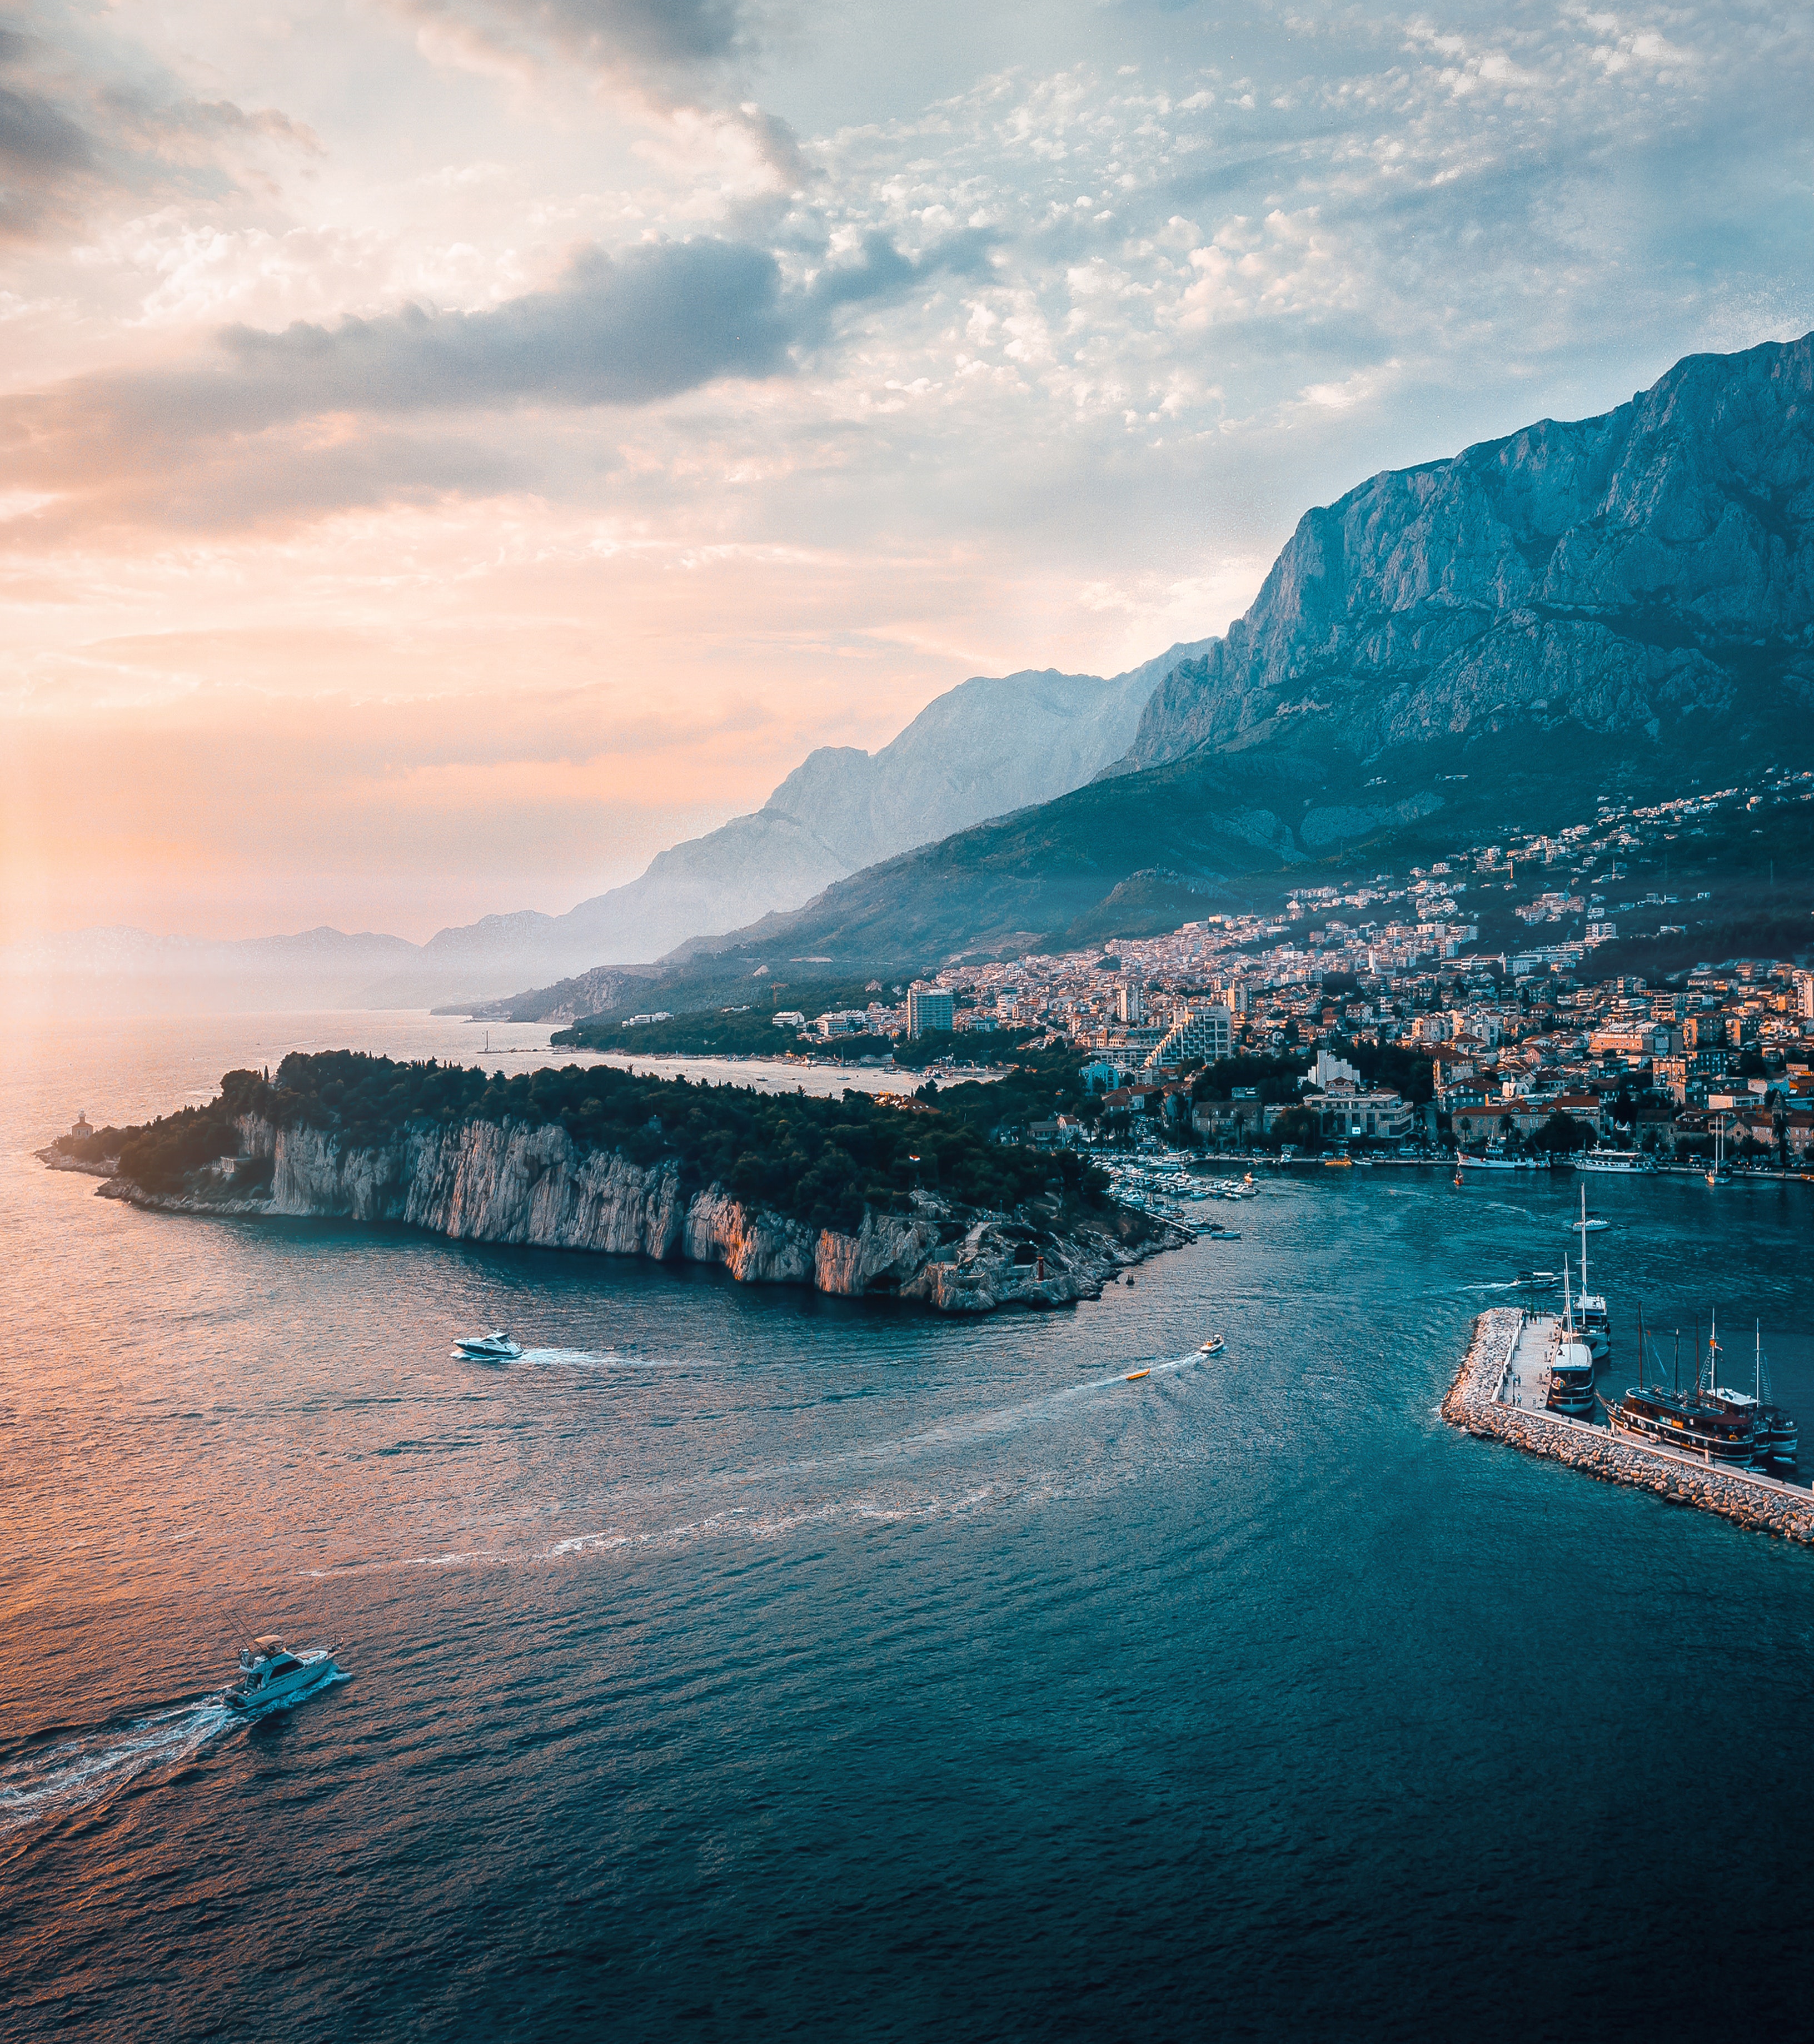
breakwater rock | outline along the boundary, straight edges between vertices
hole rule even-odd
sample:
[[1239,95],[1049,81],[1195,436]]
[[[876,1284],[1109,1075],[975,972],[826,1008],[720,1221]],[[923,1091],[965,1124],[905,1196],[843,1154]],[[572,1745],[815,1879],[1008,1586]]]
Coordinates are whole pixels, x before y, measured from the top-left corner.
[[579,1146],[561,1125],[474,1120],[414,1124],[393,1141],[363,1147],[316,1127],[280,1127],[250,1116],[240,1120],[244,1163],[232,1175],[175,1193],[154,1193],[116,1176],[98,1192],[152,1211],[194,1215],[303,1216],[406,1224],[454,1239],[719,1264],[741,1282],[800,1284],[836,1296],[899,1296],[946,1312],[983,1313],[1007,1304],[1055,1308],[1095,1295],[1124,1268],[1193,1239],[1190,1230],[1112,1205],[1096,1212],[1038,1200],[1014,1215],[969,1210],[931,1193],[915,1193],[907,1213],[866,1211],[855,1233],[814,1227],[712,1185],[688,1191],[673,1160],[639,1167],[619,1152]]
[[1645,1489],[1672,1502],[1694,1505],[1780,1537],[1814,1544],[1814,1494],[1749,1473],[1701,1466],[1678,1455],[1621,1439],[1606,1430],[1557,1415],[1524,1409],[1501,1402],[1495,1394],[1525,1320],[1521,1311],[1498,1308],[1478,1316],[1468,1352],[1441,1408],[1444,1420],[1473,1434],[1503,1440],[1525,1452],[1559,1462],[1605,1481]]

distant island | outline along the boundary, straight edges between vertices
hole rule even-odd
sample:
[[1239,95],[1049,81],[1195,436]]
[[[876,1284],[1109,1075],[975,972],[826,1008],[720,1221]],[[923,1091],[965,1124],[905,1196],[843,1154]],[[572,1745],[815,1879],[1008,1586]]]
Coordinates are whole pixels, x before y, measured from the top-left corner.
[[213,1101],[136,1127],[71,1132],[37,1154],[54,1168],[112,1170],[99,1193],[157,1210],[194,1214],[318,1216],[412,1224],[453,1238],[723,1264],[739,1281],[805,1284],[830,1293],[917,1299],[944,1312],[985,1312],[1008,1303],[1053,1307],[1095,1294],[1125,1266],[1190,1239],[1188,1231],[1112,1201],[1103,1174],[1069,1149],[1043,1152],[980,1129],[979,1117],[1024,1115],[1065,1095],[1062,1067],[1034,1060],[1000,1082],[889,1101],[849,1091],[835,1101],[658,1078],[603,1066],[550,1067],[511,1077],[434,1061],[409,1062],[345,1051],[287,1056],[274,1074],[228,1072]]

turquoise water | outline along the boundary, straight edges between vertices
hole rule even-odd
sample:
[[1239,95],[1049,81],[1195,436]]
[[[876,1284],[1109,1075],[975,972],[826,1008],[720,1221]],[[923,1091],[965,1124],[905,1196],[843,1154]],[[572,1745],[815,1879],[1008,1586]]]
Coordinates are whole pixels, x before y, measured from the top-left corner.
[[[451,1244],[399,1231],[176,1219],[128,1210],[29,1158],[76,1110],[120,1121],[207,1093],[220,1070],[321,1042],[422,1055],[465,1050],[471,1033],[420,1017],[17,1026],[3,1100],[0,1238],[13,1274],[0,1379],[6,1538],[0,1544],[0,2035],[612,2038],[1742,2034],[1798,2021],[1810,1980],[1804,1942],[1813,1555],[1454,1433],[1436,1415],[1475,1315],[1519,1269],[1559,1262],[1577,1181],[1455,1189],[1435,1172],[1307,1173],[1226,1213],[1244,1236],[1165,1257],[1076,1312],[947,1324],[906,1307],[737,1286],[716,1272]],[[1622,1382],[1636,1304],[1664,1327],[1717,1310],[1737,1353],[1759,1317],[1780,1396],[1814,1416],[1806,1253],[1814,1188],[1604,1180],[1589,1185]],[[248,1727],[213,1702],[248,1628],[339,1648],[347,1681]],[[453,1335],[503,1324],[529,1352],[502,1367],[453,1360]],[[1191,1359],[1213,1329],[1227,1357]]]

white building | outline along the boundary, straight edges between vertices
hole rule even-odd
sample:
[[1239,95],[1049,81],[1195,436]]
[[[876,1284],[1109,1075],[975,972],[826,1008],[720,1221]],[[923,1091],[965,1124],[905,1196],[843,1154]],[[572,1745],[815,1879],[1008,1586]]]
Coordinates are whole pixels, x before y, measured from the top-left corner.
[[949,991],[939,989],[911,989],[907,996],[909,1038],[915,1039],[929,1032],[951,1032],[954,1024],[954,998]]
[[1346,1080],[1336,1082],[1324,1092],[1306,1093],[1301,1104],[1318,1115],[1321,1134],[1339,1139],[1363,1137],[1393,1141],[1403,1140],[1410,1132],[1413,1119],[1411,1110],[1398,1093],[1390,1090],[1363,1091]]
[[1115,988],[1115,1015],[1122,1024],[1137,1024],[1145,1020],[1146,1012],[1144,990],[1137,986],[1122,982]]
[[1230,1009],[1220,1006],[1198,1006],[1179,1012],[1151,1055],[1149,1065],[1157,1067],[1175,1066],[1196,1060],[1210,1062],[1231,1055],[1233,1017]]

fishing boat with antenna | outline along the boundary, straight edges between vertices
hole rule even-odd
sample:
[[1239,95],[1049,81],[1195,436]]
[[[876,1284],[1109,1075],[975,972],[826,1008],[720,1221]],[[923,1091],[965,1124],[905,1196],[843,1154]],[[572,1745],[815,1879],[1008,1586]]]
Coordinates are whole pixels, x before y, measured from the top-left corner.
[[1582,1187],[1580,1217],[1570,1229],[1581,1236],[1580,1267],[1581,1283],[1577,1324],[1580,1335],[1591,1350],[1597,1362],[1605,1361],[1610,1354],[1610,1323],[1605,1295],[1592,1293],[1589,1288],[1586,1235],[1595,1231],[1595,1224],[1588,1216],[1586,1206],[1586,1189]]
[[[1672,1382],[1665,1386],[1658,1370],[1651,1385],[1644,1382],[1647,1345],[1640,1319],[1638,1347],[1639,1380],[1607,1413],[1613,1432],[1696,1457],[1715,1465],[1749,1466],[1756,1457],[1758,1441],[1755,1401],[1713,1389],[1710,1367],[1707,1389],[1703,1389],[1699,1330],[1695,1340],[1695,1381],[1692,1390],[1683,1390],[1680,1382],[1680,1335],[1678,1330]],[[1716,1332],[1709,1338],[1710,1362],[1716,1366],[1719,1351]]]
[[261,1635],[239,1653],[239,1679],[223,1692],[222,1700],[228,1709],[247,1714],[294,1700],[341,1674],[331,1649],[309,1649],[297,1654],[286,1650],[280,1635]]
[[1549,1378],[1546,1404],[1549,1409],[1570,1417],[1590,1417],[1595,1407],[1594,1357],[1578,1326],[1567,1283],[1567,1271],[1565,1266],[1565,1307],[1563,1317],[1557,1327],[1547,1358]]

